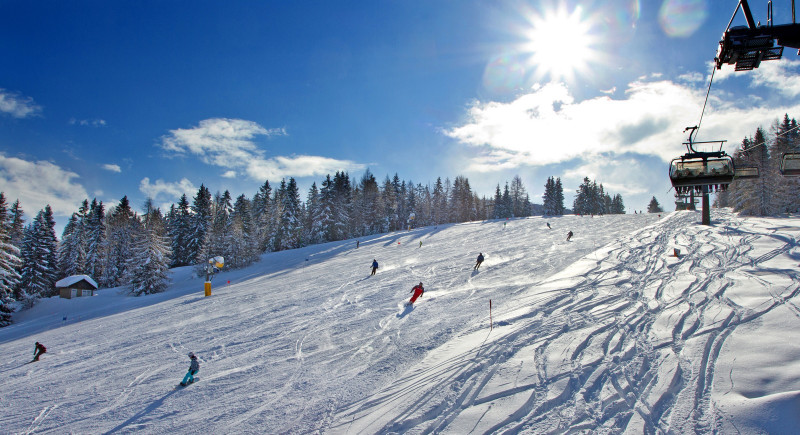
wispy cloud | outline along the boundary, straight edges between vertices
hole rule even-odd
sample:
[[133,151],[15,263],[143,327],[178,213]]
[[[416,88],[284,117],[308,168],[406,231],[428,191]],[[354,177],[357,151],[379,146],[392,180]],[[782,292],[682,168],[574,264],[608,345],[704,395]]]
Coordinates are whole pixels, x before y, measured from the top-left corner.
[[148,197],[156,199],[161,195],[165,195],[170,197],[176,199],[185,193],[189,197],[198,189],[186,177],[177,182],[166,182],[160,178],[153,183],[151,183],[149,177],[144,177],[140,183],[139,190]]
[[108,171],[119,173],[123,172],[122,171],[120,166],[116,164],[104,164],[103,163],[102,168]]
[[72,117],[69,121],[69,125],[74,125],[87,126],[98,127],[107,125],[107,122],[105,120],[96,118],[94,119],[85,119],[79,120]]
[[75,211],[82,200],[88,198],[88,194],[82,185],[73,180],[80,178],[76,173],[63,169],[57,165],[47,161],[28,161],[14,157],[7,157],[0,153],[0,185],[10,200],[19,199],[23,207],[30,216],[49,203],[55,214],[62,216],[70,215]]
[[163,149],[178,154],[189,154],[197,156],[205,163],[226,169],[223,176],[232,177],[241,172],[255,179],[273,179],[291,176],[299,177],[317,175],[322,175],[340,170],[350,170],[363,169],[363,165],[350,161],[317,156],[284,156],[266,157],[264,151],[259,148],[254,141],[258,137],[288,136],[285,128],[277,128],[267,129],[252,121],[237,119],[214,118],[201,121],[195,128],[171,130],[169,135],[163,137],[161,145]]
[[34,102],[32,98],[23,96],[18,93],[13,92],[0,88],[0,113],[4,113],[16,118],[25,118],[35,116],[41,112],[42,108]]

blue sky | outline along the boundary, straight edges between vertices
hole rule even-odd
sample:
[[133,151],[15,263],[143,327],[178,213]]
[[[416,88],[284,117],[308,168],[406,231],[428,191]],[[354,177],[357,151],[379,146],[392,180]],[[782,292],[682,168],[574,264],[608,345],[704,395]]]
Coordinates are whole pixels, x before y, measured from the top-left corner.
[[[367,167],[380,178],[397,173],[404,179],[426,184],[440,177],[467,176],[479,195],[492,196],[495,185],[520,174],[534,202],[540,202],[547,176],[561,177],[568,197],[586,175],[604,184],[608,192],[622,194],[629,212],[644,209],[652,195],[669,208],[673,198],[666,172],[668,160],[683,153],[684,127],[698,124],[718,41],[738,1],[673,0],[655,1],[313,1],[269,2],[237,1],[37,2],[0,0],[0,189],[12,200],[19,198],[29,218],[48,202],[62,219],[76,210],[81,200],[95,197],[111,205],[126,194],[138,206],[149,196],[158,204],[174,203],[183,191],[193,197],[201,183],[213,189],[251,196],[265,179],[276,185],[282,177],[296,177],[303,191],[329,173],[344,169],[358,179]],[[800,118],[799,58],[793,49],[786,49],[782,60],[767,62],[751,73],[734,73],[732,65],[717,71],[698,140],[728,139],[728,152],[760,125],[767,127],[785,114]],[[790,23],[790,0],[773,1],[775,23]],[[757,20],[766,21],[766,1],[756,0],[750,5]],[[734,24],[744,23],[740,12]]]

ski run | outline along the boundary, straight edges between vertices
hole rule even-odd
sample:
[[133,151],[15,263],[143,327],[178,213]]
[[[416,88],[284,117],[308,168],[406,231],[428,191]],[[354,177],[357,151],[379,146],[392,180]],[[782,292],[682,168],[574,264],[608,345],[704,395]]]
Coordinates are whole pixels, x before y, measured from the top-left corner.
[[[132,298],[121,289],[100,289],[95,297],[41,300],[33,309],[16,314],[12,325],[0,331],[0,433],[323,433],[327,434],[642,433],[797,433],[800,423],[800,218],[744,218],[725,209],[712,212],[713,227],[701,226],[699,213],[542,217],[444,225],[360,238],[315,246],[263,255],[258,263],[241,270],[223,271],[214,278],[212,295],[204,298],[202,281],[191,268],[174,269],[166,293]],[[201,381],[185,388],[175,388],[189,368],[189,351],[199,356]],[[413,306],[405,307],[412,287],[422,281],[426,290]],[[47,346],[47,353],[30,365],[36,340]],[[478,272],[473,270],[479,251],[486,257]],[[373,258],[381,264],[375,276],[370,276]]]

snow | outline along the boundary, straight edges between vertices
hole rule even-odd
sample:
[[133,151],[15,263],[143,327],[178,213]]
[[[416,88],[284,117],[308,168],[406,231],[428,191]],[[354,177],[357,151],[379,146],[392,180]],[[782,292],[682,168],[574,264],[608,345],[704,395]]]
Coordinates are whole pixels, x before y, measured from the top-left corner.
[[[214,277],[212,296],[203,298],[203,280],[189,268],[173,269],[167,292],[135,298],[126,295],[128,289],[108,289],[91,298],[43,300],[31,310],[15,314],[15,324],[0,330],[0,425],[3,433],[176,433],[424,433],[555,432],[794,433],[800,425],[800,299],[800,218],[746,218],[715,209],[712,227],[700,226],[697,212],[591,217],[531,218],[446,225],[361,238],[359,249],[352,240],[263,255],[260,262],[245,269],[221,272]],[[188,351],[198,354],[202,381],[182,389],[175,389],[189,366]],[[413,307],[403,308],[413,286],[423,280],[426,291]],[[29,364],[35,340],[49,348],[39,362]],[[487,257],[479,272],[471,270],[479,251]],[[382,265],[376,275],[369,276],[373,257]],[[569,229],[576,234],[569,243],[564,240]],[[677,246],[682,256],[669,257]]]
[[98,288],[98,284],[90,277],[87,275],[73,275],[62,279],[56,282],[55,285],[56,288],[65,288],[83,280],[85,280],[96,288]]

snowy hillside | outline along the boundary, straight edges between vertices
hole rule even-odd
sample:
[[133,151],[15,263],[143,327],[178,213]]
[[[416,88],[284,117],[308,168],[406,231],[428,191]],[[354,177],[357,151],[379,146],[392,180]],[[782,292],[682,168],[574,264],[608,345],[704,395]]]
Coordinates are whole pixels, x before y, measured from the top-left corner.
[[[743,219],[724,211],[713,214],[714,228],[698,226],[699,215],[690,211],[664,215],[540,218],[458,224],[362,238],[358,250],[353,240],[264,255],[259,264],[215,277],[212,297],[203,297],[203,283],[187,269],[176,270],[167,293],[137,298],[119,296],[116,290],[101,290],[95,298],[49,299],[15,318],[16,324],[0,330],[0,426],[2,433],[178,433],[428,433],[541,432],[595,429],[605,432],[793,432],[800,424],[796,410],[800,404],[800,309],[796,296],[800,293],[800,219]],[[175,387],[187,370],[189,350],[201,357],[200,382],[183,389]],[[412,309],[402,307],[414,283],[423,282],[427,291]],[[36,340],[49,349],[39,362],[29,364]],[[479,272],[471,271],[478,251],[487,256]],[[376,276],[368,276],[373,258],[381,264]],[[489,299],[493,307],[493,330],[489,321]],[[576,233],[571,242],[564,241],[569,229]],[[682,256],[668,257],[675,247]]]

